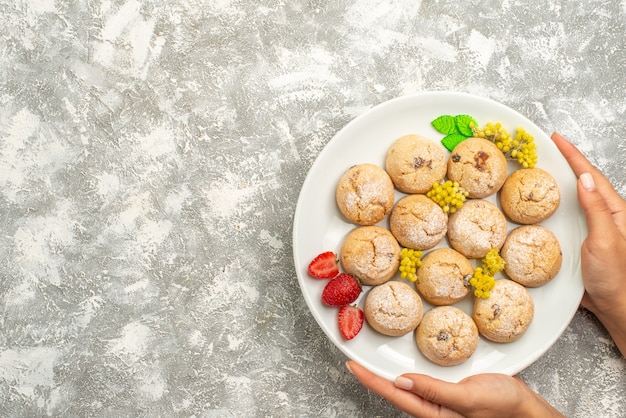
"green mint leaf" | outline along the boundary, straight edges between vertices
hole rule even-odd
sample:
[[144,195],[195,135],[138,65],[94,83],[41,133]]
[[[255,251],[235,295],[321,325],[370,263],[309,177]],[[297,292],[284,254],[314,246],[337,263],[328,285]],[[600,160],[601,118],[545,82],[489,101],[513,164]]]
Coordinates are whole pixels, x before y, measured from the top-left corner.
[[445,136],[441,141],[441,142],[448,151],[452,151],[459,143],[468,138],[468,137],[458,133],[453,133]]
[[443,115],[438,117],[431,122],[432,126],[439,132],[443,134],[450,134],[457,133],[456,123],[454,117],[450,115]]
[[472,126],[477,127],[478,125],[476,121],[472,116],[466,115],[457,115],[454,119],[459,132],[467,137],[472,137],[473,135]]

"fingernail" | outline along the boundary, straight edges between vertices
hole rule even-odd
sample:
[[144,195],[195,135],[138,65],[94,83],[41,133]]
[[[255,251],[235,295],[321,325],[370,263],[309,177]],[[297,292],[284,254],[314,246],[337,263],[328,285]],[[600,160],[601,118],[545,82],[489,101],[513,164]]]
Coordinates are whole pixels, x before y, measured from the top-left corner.
[[584,189],[588,191],[592,191],[596,190],[596,186],[593,178],[591,174],[589,173],[582,173],[579,178]]
[[348,362],[345,363],[347,369],[348,369],[350,373],[354,375],[354,373],[350,366]]
[[413,387],[413,381],[410,379],[403,376],[398,376],[395,381],[395,385],[399,388],[406,390],[411,390]]

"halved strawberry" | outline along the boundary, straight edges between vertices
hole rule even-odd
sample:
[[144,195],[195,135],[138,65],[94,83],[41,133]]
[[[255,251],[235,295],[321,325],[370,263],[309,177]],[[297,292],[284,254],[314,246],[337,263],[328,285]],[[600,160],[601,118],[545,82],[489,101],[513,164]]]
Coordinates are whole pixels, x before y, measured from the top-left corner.
[[327,305],[332,306],[341,306],[348,305],[355,301],[361,293],[362,289],[359,281],[349,274],[343,273],[332,279],[327,283],[322,292],[322,302]]
[[341,306],[338,315],[338,323],[340,332],[344,339],[349,340],[353,339],[361,330],[364,322],[364,314],[362,310],[356,306],[352,305]]
[[334,252],[328,251],[320,254],[309,264],[308,269],[310,275],[316,278],[334,278],[339,274],[339,270],[337,257]]

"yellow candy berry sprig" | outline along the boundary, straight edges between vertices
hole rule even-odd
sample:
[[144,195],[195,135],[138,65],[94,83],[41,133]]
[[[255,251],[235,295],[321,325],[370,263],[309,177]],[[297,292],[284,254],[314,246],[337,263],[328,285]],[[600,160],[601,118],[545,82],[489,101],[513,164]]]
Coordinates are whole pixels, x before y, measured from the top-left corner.
[[537,153],[536,144],[533,136],[522,127],[518,127],[514,137],[504,128],[500,122],[495,123],[489,122],[483,128],[476,126],[472,128],[474,136],[486,139],[492,142],[503,152],[506,157],[517,161],[523,168],[533,168],[538,160]]
[[445,213],[453,213],[462,207],[469,193],[461,187],[458,182],[453,182],[448,180],[442,183],[434,183],[431,189],[427,192],[426,196],[428,197],[440,206]]
[[422,264],[421,258],[422,256],[422,251],[406,248],[402,248],[400,255],[400,261],[399,270],[401,278],[410,280],[412,282],[417,282],[417,270]]
[[492,276],[503,270],[505,265],[504,259],[500,256],[498,248],[493,248],[482,258],[482,268],[484,272]]
[[504,128],[500,122],[495,123],[487,122],[484,128],[477,126],[472,127],[474,137],[486,139],[492,142],[505,154],[510,151],[510,149],[512,142],[510,133]]
[[490,297],[490,292],[493,288],[495,284],[495,278],[489,274],[485,273],[481,267],[477,267],[474,272],[473,277],[469,281],[470,285],[474,287],[474,295],[477,297],[486,299]]
[[493,248],[482,258],[482,267],[478,267],[475,269],[474,274],[469,281],[469,284],[474,287],[474,295],[477,297],[486,299],[490,297],[490,292],[493,288],[495,284],[495,274],[503,270],[505,262],[499,254],[499,250],[497,248]]
[[519,127],[516,132],[516,136],[513,142],[513,148],[510,153],[511,157],[516,159],[524,168],[533,168],[537,162],[538,156],[537,158],[536,144],[532,135],[524,130],[523,128]]

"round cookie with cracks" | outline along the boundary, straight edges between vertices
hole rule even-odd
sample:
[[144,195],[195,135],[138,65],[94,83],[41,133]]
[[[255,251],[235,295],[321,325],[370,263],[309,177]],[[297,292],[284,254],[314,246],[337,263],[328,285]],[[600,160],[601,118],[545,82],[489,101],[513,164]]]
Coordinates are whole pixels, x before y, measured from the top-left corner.
[[486,299],[475,297],[472,317],[478,328],[480,334],[489,340],[503,343],[515,341],[522,337],[530,325],[534,315],[534,302],[528,290],[523,286],[511,280],[505,279],[495,280],[494,288],[490,292],[490,297]]
[[527,287],[537,287],[545,285],[555,277],[561,268],[562,260],[562,254],[560,244],[554,233],[544,226],[538,225],[524,225],[510,232],[501,250],[501,255],[505,263],[505,273],[513,280]]
[[421,299],[415,290],[406,283],[398,281],[390,281],[384,284],[374,287],[367,294],[364,306],[365,317],[369,325],[379,333],[390,336],[401,336],[413,331],[419,324],[422,319],[423,313],[423,305]]
[[416,285],[418,293],[428,302],[435,305],[450,305],[460,301],[467,297],[471,290],[468,282],[472,275],[474,270],[472,265],[468,259],[460,253],[450,248],[439,248],[428,253],[422,260],[422,264],[417,271],[417,281]]
[[397,189],[405,193],[425,193],[431,188],[433,183],[440,183],[446,175],[446,164],[447,158],[445,150],[436,142],[420,135],[411,134],[401,137],[394,142],[386,153],[385,168]]
[[448,218],[439,205],[424,195],[416,194],[407,196],[399,200],[394,206],[390,215],[389,222],[390,230],[402,246],[413,249],[422,250],[430,249],[436,246],[444,238],[447,231],[447,226]]
[[336,189],[336,200],[338,207],[344,216],[350,221],[360,225],[374,225],[386,217],[393,207],[395,196],[394,186],[387,172],[374,164],[365,163],[350,167],[339,179]]
[[461,364],[471,357],[478,345],[479,340],[477,327],[471,317],[458,308],[450,306],[440,306],[432,309],[425,314],[416,332],[416,342],[423,355],[436,364],[443,366],[451,366]]
[[345,238],[340,251],[340,261],[345,272],[359,279],[362,284],[372,286],[384,283],[391,279],[397,272],[400,261],[400,246],[389,230],[375,225],[358,227],[351,231]]
[[508,167],[506,159],[502,152],[491,141],[480,138],[468,138],[455,147],[448,160],[447,173],[449,179],[458,182],[460,186],[468,192],[470,198],[485,198],[497,192],[502,186],[507,177]]
[[513,221],[522,224],[533,224],[541,222],[552,216],[557,209],[560,203],[560,190],[558,185],[553,176],[543,169],[537,168],[529,168],[515,171],[507,178],[501,190],[500,197],[501,206],[505,214]]
[[484,257],[491,248],[501,248],[507,236],[507,223],[504,214],[499,210],[497,206],[487,200],[467,200],[460,209],[450,216],[448,224],[448,237],[451,247],[467,257],[475,259]]

